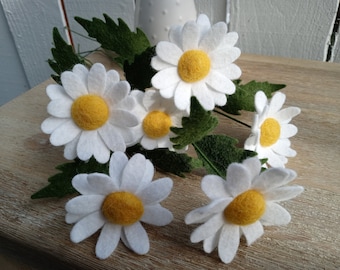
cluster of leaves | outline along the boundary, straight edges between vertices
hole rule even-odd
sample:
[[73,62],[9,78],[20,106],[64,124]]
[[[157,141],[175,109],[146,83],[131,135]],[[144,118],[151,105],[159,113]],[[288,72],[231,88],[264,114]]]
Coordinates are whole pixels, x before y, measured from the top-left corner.
[[[192,97],[191,101],[190,116],[182,118],[182,128],[171,127],[171,131],[177,135],[172,140],[175,149],[180,149],[192,144],[197,154],[197,158],[193,158],[185,153],[180,153],[163,149],[147,150],[138,144],[127,149],[126,153],[131,156],[136,153],[141,153],[151,160],[157,169],[184,177],[186,173],[190,172],[196,168],[205,168],[207,172],[225,177],[227,166],[233,162],[240,162],[246,158],[257,154],[237,147],[238,140],[224,135],[210,135],[218,123],[218,119],[209,111],[205,111],[196,98]],[[90,37],[94,38],[101,44],[102,48],[112,51],[118,56],[114,60],[123,67],[126,77],[133,88],[137,88],[142,90],[151,86],[151,79],[155,72],[151,67],[150,62],[155,53],[155,48],[151,46],[144,33],[140,29],[133,33],[120,18],[117,25],[111,18],[104,14],[105,21],[95,18],[91,21],[77,17],[76,21],[82,25]],[[88,162],[77,160],[73,162],[64,164],[57,167],[61,172],[49,178],[49,185],[32,195],[33,199],[48,197],[60,197],[75,192],[71,183],[72,179],[76,174],[98,172],[108,174],[108,163],[100,164],[93,159]],[[270,99],[272,93],[284,87],[283,85],[252,81],[246,84],[241,84],[241,81],[235,81],[236,87],[236,93],[228,97],[228,104],[220,108],[228,114],[240,114],[240,110],[255,111],[254,96],[258,90],[263,90]],[[76,63],[84,63],[84,59],[74,52],[73,48],[62,39],[57,29],[53,29],[53,37],[55,46],[52,50],[53,59],[48,60],[51,67],[57,74],[53,77],[58,81],[61,72],[72,69]]]

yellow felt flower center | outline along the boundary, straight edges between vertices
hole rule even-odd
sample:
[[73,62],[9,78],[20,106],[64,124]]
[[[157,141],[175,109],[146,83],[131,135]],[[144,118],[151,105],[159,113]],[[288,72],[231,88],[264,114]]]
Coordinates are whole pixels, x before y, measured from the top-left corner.
[[265,200],[262,194],[255,190],[248,190],[234,198],[234,200],[225,208],[224,213],[226,220],[234,224],[243,226],[251,224],[257,221],[263,214],[265,210],[266,205]]
[[171,117],[166,113],[161,111],[153,111],[149,113],[148,113],[144,119],[142,125],[144,131],[146,135],[153,139],[160,138],[168,134],[170,130],[172,123]]
[[109,108],[105,100],[99,96],[95,95],[85,95],[79,97],[73,102],[71,110],[71,116],[74,121],[81,129],[86,130],[93,130],[97,129],[107,122],[109,115]]
[[142,201],[138,197],[131,193],[123,191],[118,192],[113,192],[106,196],[103,203],[101,208],[102,212],[106,219],[115,224],[124,225],[130,225],[138,221],[142,216],[144,212],[144,207]]
[[272,118],[267,118],[263,123],[261,126],[260,131],[261,129],[260,143],[263,147],[267,147],[272,145],[275,144],[280,137],[280,133],[281,129],[279,122],[276,119]]
[[211,63],[208,55],[204,51],[198,50],[189,50],[184,53],[181,57],[178,64],[178,73],[181,79],[186,82],[192,83],[200,80],[207,76],[210,70]]

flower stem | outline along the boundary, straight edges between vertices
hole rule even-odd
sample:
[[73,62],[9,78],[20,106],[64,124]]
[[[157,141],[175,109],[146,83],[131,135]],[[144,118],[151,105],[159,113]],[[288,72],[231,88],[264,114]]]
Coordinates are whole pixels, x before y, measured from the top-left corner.
[[237,119],[222,111],[215,109],[213,111],[232,120],[249,128],[251,128],[251,125],[249,125]]

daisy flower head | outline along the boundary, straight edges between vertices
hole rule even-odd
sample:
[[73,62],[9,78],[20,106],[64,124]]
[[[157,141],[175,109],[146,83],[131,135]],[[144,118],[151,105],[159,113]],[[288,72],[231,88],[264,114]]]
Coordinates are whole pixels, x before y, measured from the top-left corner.
[[141,223],[142,222],[157,226],[163,226],[168,224],[172,221],[173,217],[172,213],[159,204],[170,194],[173,183],[170,178],[163,178],[153,181],[154,169],[152,163],[140,154],[136,154],[129,160],[123,152],[114,152],[111,157],[109,167],[109,175],[99,173],[85,174],[79,174],[74,177],[72,181],[72,185],[81,195],[74,198],[67,202],[65,207],[67,212],[65,221],[69,224],[75,223],[69,236],[74,243],[79,243],[101,229],[101,230],[95,249],[96,256],[101,259],[105,259],[113,253],[121,239],[125,246],[138,254],[146,254],[149,250],[149,239],[147,234]]
[[289,123],[292,119],[294,117],[300,113],[300,108],[296,107],[290,107],[283,109],[281,109],[285,101],[286,96],[280,92],[275,93],[269,102],[264,92],[260,91],[255,94],[255,103],[256,113],[254,117],[254,120],[250,137],[246,140],[244,148],[248,150],[257,151],[259,159],[268,158],[267,163],[273,167],[285,167],[285,165],[288,161],[286,157],[293,157],[296,155],[296,151],[290,148],[291,143],[289,138],[295,135],[298,130],[296,126]]
[[164,99],[158,91],[151,89],[144,92],[136,90],[131,91],[131,96],[135,97],[137,105],[135,106],[134,113],[139,118],[140,124],[133,129],[137,137],[139,137],[140,143],[145,149],[150,150],[160,148],[167,148],[174,151],[173,144],[169,139],[176,136],[171,130],[170,127],[181,127],[182,116],[188,116],[188,112],[179,110],[176,107],[172,99]]
[[151,81],[153,86],[160,91],[163,98],[172,98],[177,108],[181,110],[187,110],[190,106],[190,100],[191,96],[195,96],[206,111],[212,110],[217,105],[221,106],[225,105],[227,101],[226,94],[230,95],[235,92],[235,86],[232,80],[238,78],[241,74],[240,68],[233,63],[240,55],[240,49],[234,46],[238,37],[236,33],[227,33],[227,25],[223,21],[211,26],[207,15],[201,14],[196,21],[189,21],[183,26],[174,26],[169,32],[169,41],[162,41],[157,44],[156,49],[156,53],[151,62],[152,67],[157,71]]
[[130,86],[128,82],[120,80],[118,72],[114,70],[106,71],[105,67],[99,63],[95,63],[89,71],[85,66],[78,64],[74,66],[72,71],[66,71],[61,74],[61,81],[62,85],[54,84],[49,85],[46,90],[47,94],[51,100],[47,107],[47,111],[51,116],[42,122],[41,128],[43,132],[50,135],[50,141],[52,145],[57,146],[65,145],[64,154],[65,158],[70,160],[77,157],[82,160],[87,160],[94,156],[97,161],[101,163],[106,163],[110,157],[110,151],[125,151],[126,147],[133,139],[131,128],[138,124],[138,120],[130,111],[134,106],[134,99],[129,96],[130,90]]
[[186,224],[204,223],[193,231],[190,238],[193,243],[203,241],[204,252],[211,253],[217,246],[220,259],[225,263],[230,263],[236,254],[240,241],[240,237],[244,234],[248,247],[264,233],[263,225],[284,225],[290,222],[291,217],[287,210],[286,210],[276,202],[288,200],[298,195],[303,191],[303,187],[299,186],[283,186],[295,178],[297,174],[293,171],[285,168],[270,168],[261,173],[261,163],[257,157],[245,159],[242,163],[232,163],[227,169],[227,176],[226,180],[216,175],[208,175],[203,178],[201,183],[202,189],[211,201],[208,205],[196,209],[188,213],[185,219]]

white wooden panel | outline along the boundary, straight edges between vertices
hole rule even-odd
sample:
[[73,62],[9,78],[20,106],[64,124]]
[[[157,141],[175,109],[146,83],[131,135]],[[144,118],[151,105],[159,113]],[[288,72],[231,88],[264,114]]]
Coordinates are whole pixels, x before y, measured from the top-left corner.
[[[117,22],[117,18],[121,18],[127,23],[131,30],[135,29],[134,28],[135,0],[99,0],[95,1],[91,0],[64,0],[67,15],[70,25],[71,30],[75,32],[83,35],[87,35],[86,31],[74,20],[75,16],[81,17],[85,19],[92,20],[93,17],[104,19],[103,14],[105,13]],[[77,51],[82,52],[92,50],[98,47],[98,43],[90,40],[74,33],[72,34],[74,45]]]
[[214,23],[221,21],[226,21],[226,5],[227,1],[225,0],[195,0],[197,14],[204,13],[209,17],[211,22]]
[[46,60],[51,57],[50,49],[52,46],[52,28],[55,26],[62,30],[63,27],[57,0],[1,0],[6,17],[16,45],[16,48],[21,59],[30,87],[34,86],[49,78],[52,71],[47,64]]
[[327,40],[333,25],[333,21],[337,8],[338,0],[280,0],[264,0],[260,1],[246,0],[231,0],[231,14],[230,29],[239,33],[240,37],[238,44],[243,52],[260,54],[319,60],[324,60]]
[[27,90],[29,87],[20,59],[17,54],[14,42],[7,23],[3,9],[0,3],[0,86],[1,84],[0,93],[0,106],[15,97]]

